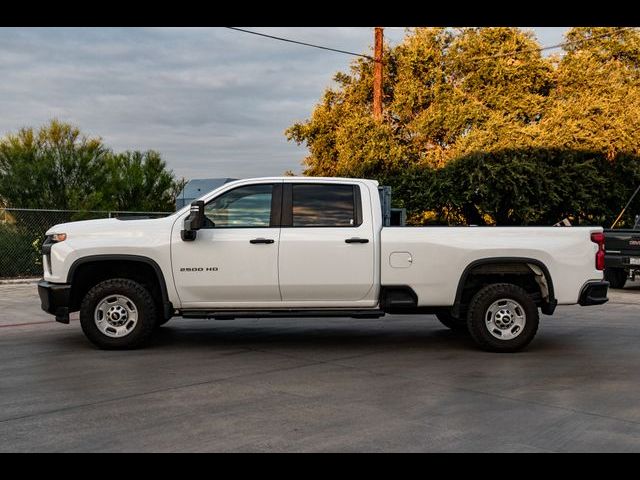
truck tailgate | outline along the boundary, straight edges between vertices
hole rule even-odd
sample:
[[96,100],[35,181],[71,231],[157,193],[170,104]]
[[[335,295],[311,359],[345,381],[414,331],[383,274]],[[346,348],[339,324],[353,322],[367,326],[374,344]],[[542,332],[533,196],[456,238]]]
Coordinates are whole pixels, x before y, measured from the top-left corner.
[[636,230],[615,229],[613,230],[605,230],[605,249],[607,252],[611,251],[618,252],[629,255],[636,255],[640,256],[640,231]]

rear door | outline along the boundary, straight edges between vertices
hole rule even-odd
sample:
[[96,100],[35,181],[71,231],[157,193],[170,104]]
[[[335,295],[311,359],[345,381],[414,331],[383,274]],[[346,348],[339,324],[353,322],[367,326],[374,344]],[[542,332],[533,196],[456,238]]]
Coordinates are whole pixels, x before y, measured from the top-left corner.
[[279,276],[280,290],[283,302],[297,306],[328,307],[371,306],[375,304],[374,293],[374,239],[370,208],[369,192],[356,183],[292,183],[284,182],[283,189],[282,226],[280,235],[279,262]]

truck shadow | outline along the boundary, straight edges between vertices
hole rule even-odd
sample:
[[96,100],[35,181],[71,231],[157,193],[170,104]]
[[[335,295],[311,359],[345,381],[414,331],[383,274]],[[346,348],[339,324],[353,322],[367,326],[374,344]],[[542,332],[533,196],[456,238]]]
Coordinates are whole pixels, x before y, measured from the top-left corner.
[[188,326],[178,325],[179,319],[175,325],[168,325],[156,331],[149,345],[158,347],[187,345],[208,347],[254,345],[273,345],[309,347],[338,347],[350,348],[375,345],[385,346],[410,345],[423,345],[430,343],[469,346],[474,344],[466,334],[454,332],[444,328],[427,325],[423,328],[377,328],[373,325],[369,328],[349,325],[339,326],[298,325],[294,326],[278,325],[271,321],[263,326],[259,325],[239,325],[235,326],[219,325],[214,321],[196,326]]
[[[426,349],[435,352],[459,353],[473,351],[482,353],[467,333],[453,331],[441,326],[435,321],[427,321],[422,325],[386,325],[382,328],[378,325],[335,325],[323,326],[298,324],[294,326],[276,323],[271,320],[263,326],[255,323],[234,326],[222,325],[214,321],[209,322],[203,321],[198,325],[179,325],[179,318],[175,323],[160,328],[154,335],[148,348],[154,349],[192,348],[201,349],[244,348],[250,349],[273,348],[288,350],[314,350],[342,351],[355,354],[368,350],[395,352],[399,350]],[[550,336],[538,336],[525,351],[536,351],[563,350],[563,343],[569,340]]]

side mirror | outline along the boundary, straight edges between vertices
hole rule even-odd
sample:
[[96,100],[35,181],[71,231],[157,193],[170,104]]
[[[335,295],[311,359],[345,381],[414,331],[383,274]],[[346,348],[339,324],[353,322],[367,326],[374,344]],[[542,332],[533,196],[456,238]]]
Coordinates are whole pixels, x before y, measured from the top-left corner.
[[184,219],[184,228],[181,232],[181,237],[183,241],[191,241],[196,240],[197,230],[201,229],[205,222],[204,209],[204,200],[198,200],[191,203],[190,212],[189,216]]

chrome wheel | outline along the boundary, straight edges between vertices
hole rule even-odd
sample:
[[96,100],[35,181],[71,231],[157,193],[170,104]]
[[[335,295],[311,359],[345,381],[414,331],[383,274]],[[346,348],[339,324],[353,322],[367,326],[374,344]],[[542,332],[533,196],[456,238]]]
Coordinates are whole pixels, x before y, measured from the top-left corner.
[[485,316],[485,323],[488,330],[492,336],[501,340],[510,340],[515,338],[523,332],[526,322],[526,314],[524,308],[516,300],[506,299],[500,299],[491,304],[487,310]]
[[134,303],[128,297],[121,295],[109,295],[99,302],[94,312],[94,320],[96,325],[100,332],[109,337],[118,338],[128,335],[134,328],[138,321],[138,311]]

